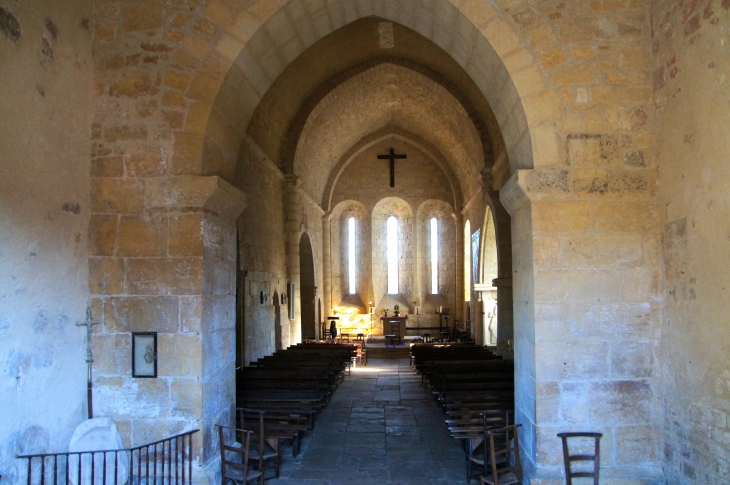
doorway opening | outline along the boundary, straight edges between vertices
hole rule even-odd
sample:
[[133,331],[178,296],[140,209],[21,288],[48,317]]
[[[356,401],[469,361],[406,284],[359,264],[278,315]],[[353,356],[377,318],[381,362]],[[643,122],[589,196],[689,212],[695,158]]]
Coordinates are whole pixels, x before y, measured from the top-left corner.
[[478,282],[475,287],[479,312],[482,320],[483,336],[483,346],[497,346],[497,313],[498,309],[497,300],[497,289],[493,284],[493,280],[498,278],[498,259],[496,234],[493,214],[491,208],[487,205],[481,233],[482,240],[480,249]]
[[299,246],[300,266],[301,326],[301,341],[316,337],[315,293],[315,282],[314,265],[312,247],[309,236],[305,233],[301,237]]

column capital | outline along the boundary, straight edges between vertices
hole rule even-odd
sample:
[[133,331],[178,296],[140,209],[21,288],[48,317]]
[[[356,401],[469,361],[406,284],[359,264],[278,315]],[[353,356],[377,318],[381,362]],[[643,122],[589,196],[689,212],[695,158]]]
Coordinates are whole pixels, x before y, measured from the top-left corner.
[[489,171],[485,170],[480,172],[480,183],[481,187],[487,191],[492,191],[493,183],[493,177],[491,173],[491,168]]
[[299,176],[292,174],[286,174],[283,179],[284,183],[288,186],[299,187],[301,183],[300,178]]
[[246,206],[246,197],[244,193],[218,176],[185,176],[159,177],[146,180],[145,201],[145,208],[154,209],[203,209],[208,210],[228,219],[236,220]]
[[512,175],[499,192],[499,198],[502,204],[509,214],[512,215],[526,204],[531,202],[545,200],[565,200],[576,196],[568,189],[568,181],[569,173],[565,170],[543,170],[532,169],[528,170],[518,170]]

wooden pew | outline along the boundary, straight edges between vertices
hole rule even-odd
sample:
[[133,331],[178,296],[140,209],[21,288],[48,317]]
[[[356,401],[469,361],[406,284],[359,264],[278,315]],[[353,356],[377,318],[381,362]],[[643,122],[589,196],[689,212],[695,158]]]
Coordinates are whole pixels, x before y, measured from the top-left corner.
[[296,345],[257,360],[249,366],[237,371],[237,404],[239,408],[257,409],[265,411],[264,419],[267,437],[285,442],[291,442],[294,456],[298,455],[301,438],[304,432],[313,427],[315,415],[324,407],[343,378],[345,369],[349,368],[355,349],[354,345],[326,344],[313,343]]
[[487,349],[471,344],[457,344],[441,345],[417,344],[411,347],[412,364],[421,375],[424,385],[430,386],[435,397],[446,414],[445,421],[452,437],[461,441],[466,457],[467,477],[472,478],[472,463],[470,459],[484,442],[484,425],[496,428],[505,426],[508,420],[507,415],[514,409],[514,372],[513,363],[502,360]]

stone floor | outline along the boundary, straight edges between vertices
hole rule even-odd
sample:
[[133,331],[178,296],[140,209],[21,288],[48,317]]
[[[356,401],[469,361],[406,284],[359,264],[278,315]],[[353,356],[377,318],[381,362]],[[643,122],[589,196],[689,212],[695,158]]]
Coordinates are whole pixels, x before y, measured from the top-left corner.
[[330,485],[349,484],[465,484],[465,457],[457,441],[451,438],[444,422],[444,416],[421,384],[421,379],[409,365],[406,359],[370,359],[368,366],[355,369],[336,390],[330,404],[318,417],[314,430],[307,432],[302,442],[302,452],[293,459],[290,447],[283,450],[281,477],[277,480],[267,480],[266,484],[326,484]]

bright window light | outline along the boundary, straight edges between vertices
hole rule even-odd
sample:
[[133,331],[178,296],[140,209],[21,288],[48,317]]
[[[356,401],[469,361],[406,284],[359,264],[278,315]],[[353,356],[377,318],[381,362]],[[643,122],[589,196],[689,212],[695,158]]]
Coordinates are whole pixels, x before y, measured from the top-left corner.
[[396,216],[390,216],[387,220],[387,261],[388,283],[388,294],[398,294],[398,222]]
[[465,302],[470,302],[471,290],[471,237],[470,222],[468,219],[465,224],[464,235],[464,280]]
[[438,226],[438,222],[436,218],[432,218],[430,222],[430,237],[431,245],[430,243],[431,259],[431,294],[438,294]]
[[355,217],[348,219],[348,263],[349,285],[349,294],[356,294],[356,257],[355,248],[356,244],[355,233]]

